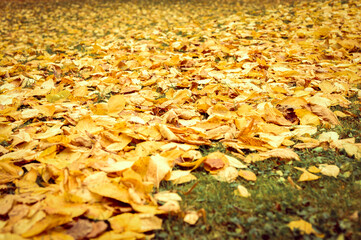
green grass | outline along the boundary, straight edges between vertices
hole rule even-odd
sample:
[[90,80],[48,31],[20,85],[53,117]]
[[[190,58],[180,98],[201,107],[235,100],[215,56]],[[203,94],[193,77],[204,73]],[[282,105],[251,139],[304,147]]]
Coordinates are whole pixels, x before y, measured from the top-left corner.
[[[181,207],[183,211],[205,209],[206,219],[200,218],[195,226],[184,223],[181,216],[168,216],[164,221],[162,230],[156,232],[155,239],[321,239],[314,235],[304,235],[298,230],[292,231],[287,225],[290,221],[302,219],[312,224],[313,228],[317,231],[324,234],[324,239],[361,239],[361,161],[348,157],[344,151],[338,151],[331,149],[325,150],[321,148],[297,151],[302,161],[284,162],[275,158],[251,164],[248,168],[258,176],[257,182],[251,182],[238,178],[236,182],[230,183],[219,182],[203,170],[194,171],[198,182],[194,188],[195,181],[181,185],[174,185],[168,182],[162,182],[160,190],[169,190],[178,192],[182,197]],[[323,176],[318,180],[306,182],[296,182],[302,173],[293,167],[300,167],[307,168],[313,165],[317,166],[322,163],[338,165],[341,171],[337,179],[333,177]],[[356,137],[356,141],[360,143],[361,129],[361,117],[358,110],[360,106],[356,101],[348,111],[353,112],[356,116],[341,119],[341,125],[333,129],[343,138]],[[245,186],[251,194],[251,198],[244,198],[234,195],[234,191],[239,183]],[[204,154],[217,150],[226,151],[220,144],[214,144],[214,146],[201,148]],[[298,190],[292,187],[287,180],[290,176],[302,189]],[[350,217],[359,210],[359,218]],[[190,193],[185,194],[191,189]]]

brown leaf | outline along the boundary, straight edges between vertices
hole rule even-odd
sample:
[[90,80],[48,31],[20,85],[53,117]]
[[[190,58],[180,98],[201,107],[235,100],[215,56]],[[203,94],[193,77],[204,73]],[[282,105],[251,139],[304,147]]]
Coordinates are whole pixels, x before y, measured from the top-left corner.
[[78,240],[82,239],[86,237],[90,234],[93,229],[93,226],[91,221],[83,219],[80,219],[75,222],[71,223],[72,226],[65,232],[70,235],[75,239]]
[[328,122],[334,125],[339,125],[340,123],[338,120],[336,115],[329,109],[323,106],[315,104],[311,104],[307,105],[309,106],[312,112],[318,116],[323,120]]
[[249,181],[255,181],[257,180],[257,176],[252,172],[248,170],[240,170],[238,173],[239,176]]
[[217,171],[225,167],[228,162],[228,160],[223,153],[219,152],[214,152],[208,155],[207,155],[203,163],[204,163],[204,168],[208,171]]
[[277,148],[279,149],[274,149],[267,152],[261,153],[259,154],[260,156],[268,158],[272,157],[279,158],[287,160],[295,160],[299,161],[300,159],[297,153],[292,150],[293,149],[285,148]]

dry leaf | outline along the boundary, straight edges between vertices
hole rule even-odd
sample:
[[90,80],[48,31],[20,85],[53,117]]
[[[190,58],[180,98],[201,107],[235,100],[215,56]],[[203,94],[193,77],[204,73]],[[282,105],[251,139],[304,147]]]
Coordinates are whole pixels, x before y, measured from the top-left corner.
[[169,176],[168,181],[172,181],[174,185],[175,184],[180,184],[192,181],[198,179],[195,176],[190,173],[190,171],[176,170],[174,171],[172,171],[170,177]]
[[82,239],[86,237],[91,232],[93,228],[92,223],[88,220],[82,219],[80,219],[74,223],[70,224],[73,225],[67,231],[67,233],[75,239]]
[[295,160],[299,161],[300,159],[297,153],[292,150],[293,149],[285,148],[277,148],[279,149],[274,149],[267,152],[262,153],[258,154],[265,159],[273,157],[288,160]]
[[340,169],[335,165],[321,164],[319,165],[320,173],[327,176],[331,176],[337,178],[338,174],[340,173]]
[[199,215],[197,211],[191,211],[187,212],[183,219],[183,221],[191,225],[195,225],[197,222],[199,218]]
[[346,152],[349,156],[354,157],[359,160],[361,159],[361,145],[359,144],[358,144],[344,143],[346,144],[342,144],[342,145],[344,148]]
[[5,197],[1,198],[0,201],[0,207],[1,205],[0,211],[0,215],[4,215],[8,213],[11,209],[13,207],[14,199],[14,195],[5,195]]
[[306,181],[311,181],[319,179],[320,177],[307,171],[307,170],[303,168],[295,167],[297,169],[301,171],[303,171],[303,172],[299,178],[298,180],[299,182]]
[[310,166],[307,170],[312,173],[317,173],[321,172],[321,169],[314,166]]
[[237,188],[237,190],[235,190],[235,194],[240,196],[243,197],[247,198],[251,196],[251,195],[245,187],[241,185],[238,185]]
[[164,192],[160,192],[154,195],[154,198],[158,201],[168,202],[169,201],[182,201],[182,198],[176,193],[171,192],[167,191],[162,191]]
[[236,168],[229,166],[217,172],[217,175],[213,175],[216,179],[220,181],[231,182],[235,181],[238,176],[238,172]]
[[252,172],[248,170],[240,170],[238,173],[239,176],[249,181],[255,181],[257,180],[257,176]]
[[91,230],[86,237],[89,238],[94,238],[98,236],[105,231],[108,226],[104,221],[99,221],[95,222],[91,222]]
[[228,160],[224,154],[220,152],[213,152],[205,157],[205,160],[203,161],[204,165],[204,168],[208,171],[218,171],[225,167],[228,163]]
[[323,238],[324,235],[318,232],[313,229],[311,224],[301,219],[296,221],[290,221],[292,222],[288,223],[289,228],[293,231],[293,230],[298,229],[304,234],[314,234],[318,237]]
[[289,176],[288,176],[287,180],[293,188],[295,188],[299,190],[303,189],[302,188],[294,182],[292,178]]
[[334,132],[323,132],[325,133],[321,133],[318,137],[318,140],[321,142],[330,142],[330,143],[338,140],[339,138],[339,137],[338,133]]
[[[140,6],[137,1],[131,4],[127,1],[102,1],[100,5],[94,0],[85,1],[80,9],[47,1],[23,0],[0,4],[6,15],[0,23],[3,38],[0,42],[0,187],[2,191],[1,206],[0,239],[84,239],[88,238],[109,239],[147,239],[155,236],[143,233],[161,228],[162,221],[155,214],[173,214],[184,216],[178,202],[180,197],[174,193],[151,194],[164,180],[180,184],[197,179],[190,171],[202,166],[220,181],[233,182],[239,175],[252,182],[258,178],[246,169],[248,164],[272,158],[288,160],[300,160],[294,149],[322,147],[345,151],[351,157],[361,159],[361,148],[354,138],[341,140],[335,132],[323,132],[314,140],[320,124],[327,129],[339,123],[337,116],[357,118],[357,114],[345,110],[332,113],[331,106],[346,108],[352,104],[347,98],[356,94],[360,99],[361,93],[356,86],[359,81],[360,50],[356,1],[340,4],[318,1],[308,6],[301,2],[282,6],[278,12],[267,1],[262,3],[266,14],[256,14],[251,4],[241,4],[237,1],[198,1],[196,5],[183,0],[181,7],[168,0],[158,8]],[[299,181],[308,181],[319,178],[315,173],[337,177],[340,169],[333,165],[322,164],[304,169]],[[199,211],[186,214],[186,221],[194,224],[201,215]],[[309,13],[306,18],[302,13],[290,16],[286,12],[300,8]],[[322,18],[322,24],[308,24],[313,20],[331,12],[332,18]],[[251,197],[246,188],[239,186],[236,193],[244,197]],[[298,28],[289,37],[284,30],[296,23]],[[59,17],[63,13],[82,18],[75,25],[72,18]],[[288,177],[289,183],[296,188],[301,188]],[[238,14],[224,14],[234,8]],[[224,149],[227,155],[213,150]],[[191,14],[193,20],[183,24]],[[350,176],[351,172],[346,170],[344,177]],[[173,171],[174,165],[182,169]],[[196,182],[186,195],[194,189]],[[53,9],[50,15],[47,9]]]
[[163,205],[158,208],[158,209],[166,212],[175,213],[175,214],[181,212],[181,209],[178,201],[170,200],[168,201]]
[[231,167],[238,168],[247,168],[247,166],[237,159],[233,157],[226,155],[225,155],[229,162],[229,166]]
[[318,116],[322,119],[329,122],[334,125],[339,125],[340,123],[337,118],[337,117],[331,110],[326,107],[319,105],[315,104],[311,104],[310,107],[312,112]]

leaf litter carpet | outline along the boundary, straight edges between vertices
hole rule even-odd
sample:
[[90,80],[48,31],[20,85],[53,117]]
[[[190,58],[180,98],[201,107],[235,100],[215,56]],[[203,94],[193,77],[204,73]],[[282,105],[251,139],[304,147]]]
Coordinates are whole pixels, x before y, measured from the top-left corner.
[[[331,111],[332,106],[349,107],[350,101],[346,98],[357,95],[360,100],[361,24],[361,5],[359,1],[310,1],[266,3],[231,1],[60,1],[1,1],[0,6],[0,190],[1,239],[131,239],[152,238],[152,231],[162,228],[162,218],[168,214],[176,214],[190,224],[194,224],[199,216],[196,212],[184,213],[179,206],[180,197],[175,193],[158,191],[160,181],[171,181],[177,185],[197,179],[191,172],[197,168],[204,169],[221,181],[233,182],[236,178],[254,182],[258,177],[246,168],[254,162],[277,158],[287,163],[301,160],[294,149],[322,147],[326,149],[343,149],[350,156],[361,159],[361,145],[352,138],[342,139],[331,129],[339,123],[339,118],[353,116],[349,111]],[[302,172],[299,181],[313,181],[324,175],[338,177],[338,166],[325,164],[307,169],[298,169]],[[226,154],[218,151],[202,156],[201,147],[218,145],[227,150]],[[242,197],[251,197],[246,188],[240,184],[236,192]],[[320,127],[328,130],[317,136]],[[288,179],[289,184],[298,187],[292,179]]]

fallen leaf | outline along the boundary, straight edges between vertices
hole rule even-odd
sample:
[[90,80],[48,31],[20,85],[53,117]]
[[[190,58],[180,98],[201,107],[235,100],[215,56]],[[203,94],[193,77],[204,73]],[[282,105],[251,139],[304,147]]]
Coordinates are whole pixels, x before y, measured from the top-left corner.
[[306,109],[296,109],[294,110],[302,125],[311,125],[316,126],[320,125],[320,122],[319,117],[310,111]]
[[317,173],[321,172],[321,169],[316,167],[317,166],[310,166],[308,169],[309,172],[313,173]]
[[340,173],[340,169],[335,165],[321,164],[319,165],[320,173],[327,176],[331,176],[337,178],[338,174]]
[[1,205],[0,211],[0,215],[4,215],[8,213],[11,209],[13,207],[14,199],[14,195],[5,195],[4,197],[0,199],[0,207]]
[[191,171],[178,170],[174,170],[173,172],[172,170],[170,177],[169,176],[168,181],[172,181],[174,185],[175,184],[180,184],[189,182],[197,179],[194,175],[190,173]]
[[228,162],[228,160],[224,154],[220,152],[213,152],[205,157],[205,160],[203,161],[204,167],[207,171],[218,171],[225,167]]
[[216,175],[213,175],[216,179],[220,181],[229,182],[229,183],[235,181],[238,176],[238,172],[236,168],[230,166],[228,167],[221,169],[223,170],[218,171]]
[[172,213],[176,214],[181,212],[181,208],[178,201],[170,200],[168,201],[163,205],[159,207],[158,208],[158,209],[168,213]]
[[139,214],[128,213],[124,213],[113,217],[108,220],[112,229],[116,232],[120,232],[118,233],[130,231],[131,232],[140,232],[142,227],[141,224],[141,219]]
[[66,232],[75,239],[82,239],[84,238],[91,232],[93,227],[91,222],[88,220],[83,219],[79,219],[79,220],[71,224],[72,225]]
[[340,138],[339,137],[338,133],[334,132],[323,132],[325,133],[321,133],[318,137],[318,140],[321,142],[331,142],[336,141]]
[[257,180],[257,176],[252,172],[248,170],[240,170],[238,173],[239,176],[249,181],[255,181]]
[[324,238],[323,237],[324,235],[316,231],[312,228],[312,225],[308,222],[305,221],[301,219],[300,220],[292,221],[289,223],[288,224],[289,228],[293,231],[296,229],[298,229],[300,230],[302,234],[314,234],[318,237]]
[[294,182],[292,178],[289,176],[288,176],[287,180],[293,188],[295,188],[299,190],[303,189],[302,188]]
[[195,225],[197,222],[199,218],[199,215],[197,211],[191,211],[187,212],[183,219],[183,221],[191,225]]
[[233,157],[226,155],[225,155],[228,160],[229,164],[230,167],[239,168],[247,168],[247,166],[237,159]]
[[238,185],[237,188],[237,190],[235,190],[235,194],[240,196],[243,197],[247,198],[251,196],[251,195],[245,187],[241,185]]
[[90,233],[85,237],[89,238],[94,238],[100,235],[101,234],[107,229],[108,225],[103,221],[99,221],[95,222],[92,222],[92,229]]
[[182,201],[182,199],[177,193],[166,191],[162,191],[164,192],[160,192],[154,195],[154,198],[158,201],[168,202],[169,201]]
[[292,150],[293,149],[285,148],[277,148],[279,149],[275,149],[265,152],[259,154],[261,157],[265,159],[273,157],[278,158],[289,160],[295,160],[299,161],[300,159],[297,153]]
[[319,179],[320,177],[307,171],[307,170],[303,168],[295,167],[298,171],[299,170],[303,172],[299,178],[298,180],[299,182],[306,181],[311,181]]
[[361,146],[360,144],[356,144],[346,143],[342,145],[345,150],[347,154],[348,155],[352,157],[354,157],[359,160],[361,159]]

